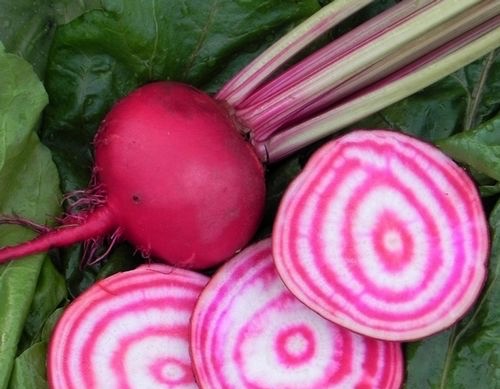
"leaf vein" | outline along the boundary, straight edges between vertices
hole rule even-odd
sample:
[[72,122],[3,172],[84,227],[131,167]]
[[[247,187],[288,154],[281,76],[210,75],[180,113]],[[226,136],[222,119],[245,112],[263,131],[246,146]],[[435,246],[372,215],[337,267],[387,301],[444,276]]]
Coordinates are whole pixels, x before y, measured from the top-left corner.
[[196,59],[200,52],[209,35],[210,28],[214,22],[215,16],[219,10],[219,0],[214,0],[212,5],[211,10],[206,20],[205,24],[201,30],[199,38],[187,62],[184,73],[184,78],[186,78],[193,67]]
[[464,130],[466,131],[472,128],[476,125],[479,106],[485,88],[489,73],[493,64],[495,56],[495,51],[493,51],[484,58],[483,63],[483,67],[479,79],[474,88],[471,95],[466,114],[465,119]]
[[155,37],[153,46],[153,50],[151,56],[149,60],[149,78],[151,79],[153,78],[154,64],[154,60],[157,55],[158,44],[159,40],[159,27],[157,11],[157,4],[156,0],[153,0],[152,7],[153,5],[153,17],[155,33]]
[[450,370],[451,360],[453,354],[460,340],[469,329],[477,317],[481,309],[486,302],[487,298],[492,292],[493,289],[496,284],[500,271],[500,260],[496,265],[492,278],[485,290],[483,292],[480,300],[476,304],[473,312],[466,324],[457,332],[457,325],[454,326],[451,334],[443,371],[439,388],[442,389],[446,389],[447,378]]

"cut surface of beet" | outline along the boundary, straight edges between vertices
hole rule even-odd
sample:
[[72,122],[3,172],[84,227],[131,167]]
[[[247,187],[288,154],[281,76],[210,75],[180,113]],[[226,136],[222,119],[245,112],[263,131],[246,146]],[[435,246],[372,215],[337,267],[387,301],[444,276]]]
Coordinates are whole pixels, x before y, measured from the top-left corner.
[[472,181],[464,171],[437,148],[404,134],[386,130],[358,130],[332,141],[318,150],[287,190],[280,206],[273,230],[273,253],[278,271],[286,284],[299,299],[326,318],[359,333],[382,339],[404,341],[425,337],[448,327],[463,316],[476,299],[484,283],[489,243],[487,224],[479,195]]
[[192,318],[191,352],[194,370],[200,387],[208,389],[283,388],[291,389],[366,388],[399,388],[402,382],[403,360],[399,343],[381,341],[359,335],[326,320],[308,308],[293,296],[280,280],[272,260],[271,240],[267,239],[247,248],[223,266],[215,275],[201,294]]
[[117,274],[98,282],[71,303],[58,322],[51,339],[48,358],[48,376],[51,389],[103,389],[107,389],[198,388],[194,379],[189,353],[189,321],[196,301],[208,278],[192,271],[173,268],[162,264],[142,265],[134,270]]

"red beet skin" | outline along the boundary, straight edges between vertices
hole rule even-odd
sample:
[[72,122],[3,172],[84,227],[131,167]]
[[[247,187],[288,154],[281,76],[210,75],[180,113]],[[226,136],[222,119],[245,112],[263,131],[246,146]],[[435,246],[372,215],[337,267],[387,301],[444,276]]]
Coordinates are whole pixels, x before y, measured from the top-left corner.
[[142,87],[117,104],[106,118],[96,139],[96,161],[97,173],[107,192],[109,205],[116,217],[118,225],[123,226],[124,237],[143,251],[177,265],[200,268],[211,266],[231,256],[245,245],[257,228],[263,209],[265,188],[263,167],[251,147],[237,131],[227,113],[209,96],[182,84],[159,82]]
[[95,140],[95,170],[98,188],[102,191],[106,200],[95,209],[67,219],[71,225],[64,225],[22,245],[0,249],[0,262],[115,232],[114,236],[121,236],[132,243],[144,254],[177,266],[201,269],[216,265],[227,259],[243,248],[257,229],[264,208],[265,192],[264,169],[252,146],[245,140],[228,112],[211,97],[189,86],[172,82],[155,82],[137,89],[114,106],[103,121]]

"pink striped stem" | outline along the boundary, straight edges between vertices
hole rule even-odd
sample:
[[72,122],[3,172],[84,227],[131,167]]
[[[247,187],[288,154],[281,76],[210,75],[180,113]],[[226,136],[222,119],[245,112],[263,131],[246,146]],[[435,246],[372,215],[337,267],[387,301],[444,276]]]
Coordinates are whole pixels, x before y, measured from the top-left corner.
[[152,264],[142,266],[134,270],[114,275],[95,284],[68,307],[59,321],[51,339],[48,358],[48,376],[51,389],[73,389],[176,388],[197,388],[192,371],[189,353],[189,321],[196,301],[208,278],[192,271],[173,268],[166,265]]
[[[273,111],[264,119],[263,104],[267,105],[283,96],[289,96],[291,88],[301,85],[306,85],[311,78],[319,72],[333,66],[347,56],[353,55],[360,49],[389,31],[432,5],[432,0],[418,2],[412,1],[404,1],[380,14],[322,48],[264,85],[249,96],[236,107],[238,114],[252,129],[256,140],[266,139],[288,121],[295,118],[295,115],[280,115],[267,125],[264,122],[277,112]],[[278,111],[284,107],[280,106],[273,108]],[[300,105],[303,109],[308,104]]]
[[[417,72],[422,68],[432,65],[455,51],[466,48],[468,44],[495,30],[497,31],[497,37],[500,30],[500,14],[491,18],[485,19],[475,27],[464,32],[449,40],[439,47],[396,71],[391,73],[386,77],[351,95],[347,100],[349,101],[378,90],[386,85],[405,78],[405,77]],[[500,2],[498,7],[500,10]]]
[[254,146],[263,160],[273,162],[288,156],[294,152],[360,120],[426,87],[497,48],[500,41],[500,15],[495,15],[490,19],[473,28],[384,78],[351,95],[328,110],[309,119],[284,129],[264,141],[254,141]]
[[375,340],[354,333],[324,319],[299,302],[286,288],[277,274],[272,259],[271,241],[267,239],[247,248],[222,267],[211,280],[201,295],[193,314],[192,323],[191,351],[196,378],[201,388],[266,388],[281,389],[376,388],[380,389],[399,388],[403,377],[403,358],[399,343]]
[[333,27],[360,9],[374,0],[361,0],[354,2],[350,0],[337,0],[324,7],[318,12],[295,28],[270,47],[249,64],[232,79],[227,84],[223,86],[216,96],[217,100],[223,100],[233,106],[238,105],[281,66],[309,44]]
[[[329,65],[317,70],[308,63],[297,65],[304,67],[303,74],[310,73],[306,78],[288,85],[280,93],[265,99],[257,99],[252,106],[241,109],[236,108],[236,114],[252,131],[256,140],[265,139],[288,122],[297,120],[296,114],[304,107],[319,99],[325,94],[374,64],[397,53],[425,34],[454,18],[477,4],[476,0],[456,2],[444,0],[425,5],[415,10],[411,2],[406,5],[412,11],[407,14],[402,13],[399,20],[389,9],[387,27],[380,30],[373,36],[367,36],[347,51],[340,50],[339,55],[334,55],[333,60]],[[331,47],[335,54],[337,46],[334,42]],[[499,4],[493,4],[496,8],[500,8]],[[405,58],[400,59],[404,64]],[[363,24],[358,30],[364,28]]]
[[284,195],[273,230],[273,253],[278,271],[287,286],[300,300],[327,319],[359,333],[376,338],[395,341],[407,341],[422,338],[449,327],[464,315],[477,298],[485,279],[489,242],[487,224],[478,193],[472,181],[463,170],[437,148],[400,133],[382,130],[358,130],[328,143],[315,154]]
[[[255,131],[254,138],[257,141],[266,139],[273,134],[291,122],[296,122],[320,112],[352,94],[361,91],[366,87],[371,85],[387,76],[400,73],[400,69],[413,62],[424,63],[421,59],[425,59],[431,56],[433,52],[439,52],[444,56],[448,52],[452,42],[457,41],[470,41],[476,30],[483,31],[487,28],[491,29],[492,15],[500,9],[500,3],[489,2],[488,4],[480,4],[473,7],[465,13],[453,18],[424,34],[392,55],[388,56],[343,81],[338,85],[330,89],[310,103],[299,106],[287,116],[283,116],[277,123],[266,123],[266,129],[262,128],[260,132]],[[274,83],[271,82],[256,93],[245,100],[245,104],[252,105],[251,101],[255,98],[254,106],[247,109],[250,111],[260,105],[264,98],[258,92],[263,92]],[[289,79],[286,72],[283,76],[284,81],[292,82],[293,78]],[[346,41],[347,45],[353,41],[354,37]],[[293,80],[297,82],[306,81],[305,75],[303,80]],[[363,25],[363,33],[368,26]],[[286,89],[282,89],[281,93],[286,93]],[[351,34],[346,34],[340,41]],[[490,26],[486,27],[489,22]]]
[[358,27],[328,44],[264,85],[249,96],[238,107],[240,109],[261,103],[269,98],[285,91],[291,86],[304,81],[313,74],[332,64],[341,57],[352,52],[361,46],[381,35],[388,29],[392,28],[429,6],[434,1],[430,0],[416,2],[411,0],[407,0],[401,2],[382,13],[372,18]]

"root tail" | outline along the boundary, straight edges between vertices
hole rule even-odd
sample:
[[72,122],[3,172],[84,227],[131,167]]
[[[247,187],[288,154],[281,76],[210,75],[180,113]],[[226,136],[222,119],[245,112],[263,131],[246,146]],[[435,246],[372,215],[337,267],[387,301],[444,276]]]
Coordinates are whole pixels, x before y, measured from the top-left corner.
[[67,224],[43,233],[32,240],[17,245],[4,247],[0,249],[0,264],[13,259],[48,251],[52,248],[68,246],[78,242],[83,241],[109,233],[112,229],[116,227],[110,210],[105,206],[96,209],[82,217],[80,222],[76,224]]

